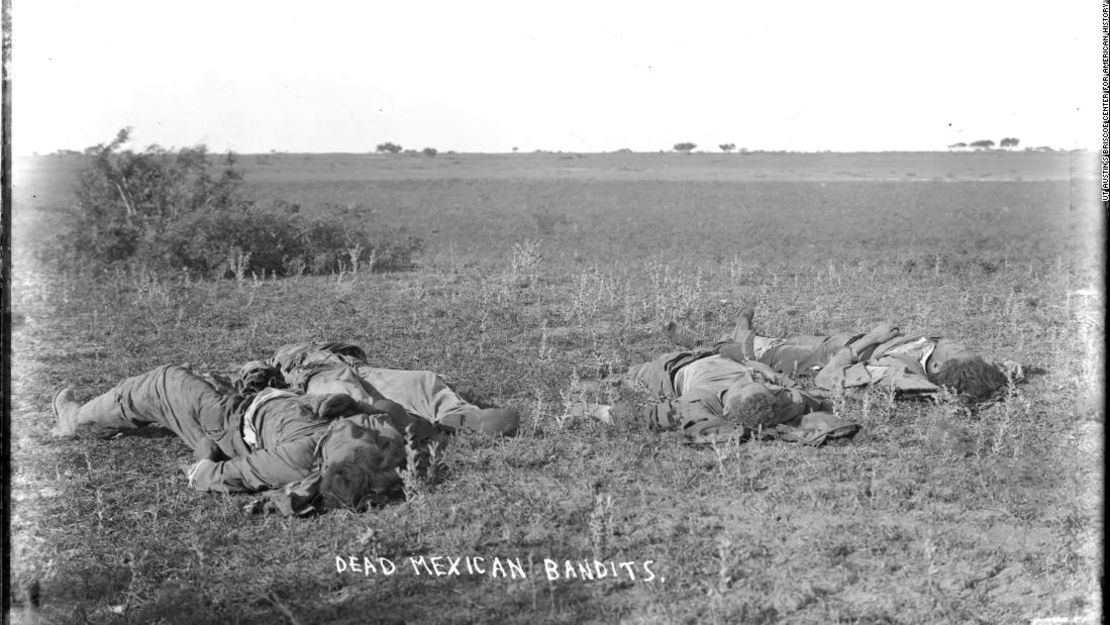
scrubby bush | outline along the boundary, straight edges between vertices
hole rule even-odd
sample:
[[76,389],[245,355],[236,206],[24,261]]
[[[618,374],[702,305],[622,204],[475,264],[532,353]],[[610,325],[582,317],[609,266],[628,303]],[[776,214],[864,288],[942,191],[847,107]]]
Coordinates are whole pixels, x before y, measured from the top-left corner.
[[86,150],[92,161],[80,175],[69,228],[41,250],[40,258],[59,268],[105,268],[118,263],[136,262],[153,269],[186,269],[219,278],[234,271],[268,275],[367,270],[400,270],[412,267],[423,241],[400,230],[366,228],[365,217],[326,211],[307,217],[300,213],[300,205],[279,200],[258,204],[242,194],[242,177],[230,152],[224,159],[222,169],[214,173],[212,159],[203,145],[174,151],[152,146],[140,152],[122,149],[130,137],[126,128],[113,141]]
[[372,234],[366,230],[351,226],[346,216],[328,212],[311,218],[273,206],[249,205],[239,210],[198,214],[175,223],[168,236],[163,265],[182,267],[218,277],[234,272],[236,263],[243,262],[246,273],[288,275],[307,273],[321,274],[363,270],[403,270],[412,268],[422,247],[421,240],[403,231],[379,228]]

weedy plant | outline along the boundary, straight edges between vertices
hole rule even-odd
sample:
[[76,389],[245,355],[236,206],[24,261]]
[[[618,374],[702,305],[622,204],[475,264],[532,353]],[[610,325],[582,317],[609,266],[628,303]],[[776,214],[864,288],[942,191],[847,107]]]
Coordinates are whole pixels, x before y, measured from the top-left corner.
[[543,259],[540,249],[540,241],[525,238],[522,242],[514,244],[509,276],[510,282],[515,285],[520,286],[534,285]]
[[447,463],[444,452],[446,448],[443,438],[423,444],[416,440],[411,425],[405,430],[405,446],[406,462],[403,468],[398,468],[397,471],[402,481],[402,488],[406,501],[416,504],[422,503],[425,498],[447,474]]
[[603,492],[599,489],[594,498],[594,504],[591,509],[589,523],[590,540],[593,558],[600,560],[607,556],[613,531],[613,500],[611,495]]

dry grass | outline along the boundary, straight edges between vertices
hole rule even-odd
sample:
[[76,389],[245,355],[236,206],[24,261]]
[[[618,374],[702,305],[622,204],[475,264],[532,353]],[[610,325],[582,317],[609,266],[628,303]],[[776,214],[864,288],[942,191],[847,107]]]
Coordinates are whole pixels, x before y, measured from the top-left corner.
[[[423,227],[429,244],[421,269],[410,273],[205,282],[135,270],[98,280],[44,274],[21,256],[15,270],[12,552],[14,620],[121,622],[709,622],[996,623],[1097,613],[1101,558],[1103,300],[1076,292],[1100,281],[1090,228],[1094,206],[1065,181],[1013,154],[992,171],[1020,170],[1026,181],[878,181],[887,170],[927,172],[922,162],[870,164],[834,159],[821,166],[850,173],[824,180],[803,163],[810,180],[708,180],[704,168],[658,180],[626,180],[649,160],[576,159],[590,174],[507,174],[497,158],[455,157],[468,176],[450,177],[451,165],[393,159],[360,178],[359,162],[318,157],[275,173],[247,172],[257,191],[305,203],[352,205],[370,218]],[[107,441],[54,441],[48,437],[50,392],[67,383],[87,397],[130,375],[170,361],[220,370],[294,340],[343,339],[364,345],[374,362],[393,367],[437,369],[466,397],[523,409],[523,435],[504,442],[460,436],[445,450],[446,474],[412,500],[359,514],[338,512],[307,520],[243,516],[244,498],[190,492],[178,467],[190,461],[186,446],[171,437],[133,437]],[[691,450],[633,420],[608,426],[567,416],[563,407],[572,389],[666,347],[658,325],[673,316],[709,335],[729,329],[742,303],[758,305],[758,325],[772,332],[861,327],[889,318],[906,330],[963,337],[987,356],[1021,361],[1034,372],[1003,404],[969,415],[954,403],[902,403],[880,393],[841,398],[837,410],[865,427],[853,444],[816,449],[771,442]],[[518,558],[532,572],[525,578],[415,575],[406,558],[432,555]],[[543,560],[650,563],[657,579],[547,580]],[[395,576],[336,573],[335,556],[387,558],[399,565]],[[34,223],[49,223],[49,208],[18,195],[29,209],[17,219],[17,240],[33,241]],[[65,178],[37,177],[41,197],[61,197]],[[933,158],[930,167],[961,172],[961,161]],[[800,163],[782,155],[771,173]]]

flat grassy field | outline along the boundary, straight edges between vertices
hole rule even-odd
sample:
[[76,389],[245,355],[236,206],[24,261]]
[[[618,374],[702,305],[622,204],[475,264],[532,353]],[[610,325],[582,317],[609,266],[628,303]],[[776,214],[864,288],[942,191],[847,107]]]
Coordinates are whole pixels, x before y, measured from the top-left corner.
[[[211,281],[132,268],[99,279],[49,273],[32,260],[36,242],[65,226],[59,208],[70,201],[81,157],[37,157],[15,166],[11,524],[13,622],[178,623],[1027,623],[1041,617],[1093,623],[1101,610],[1103,457],[1103,227],[1090,155],[992,152],[963,154],[562,154],[398,156],[273,154],[241,157],[249,192],[259,198],[279,198],[359,223],[404,227],[427,242],[418,269],[406,272]],[[339,511],[306,520],[243,514],[249,496],[219,496],[191,491],[180,468],[192,461],[186,444],[157,432],[107,441],[52,440],[49,398],[65,384],[87,399],[127,377],[168,362],[221,371],[295,340],[355,341],[382,367],[435,369],[475,403],[517,407],[525,415],[521,436],[500,441],[461,434],[448,447],[448,477],[418,497],[360,514]],[[863,328],[888,319],[906,331],[960,337],[987,357],[1023,362],[1029,377],[1004,402],[970,415],[953,402],[905,403],[878,391],[838,399],[839,414],[864,426],[851,444],[812,449],[774,441],[694,450],[634,419],[610,425],[568,416],[566,405],[592,396],[587,383],[668,348],[659,326],[673,317],[710,336],[729,330],[744,303],[757,306],[757,326],[771,333]]]

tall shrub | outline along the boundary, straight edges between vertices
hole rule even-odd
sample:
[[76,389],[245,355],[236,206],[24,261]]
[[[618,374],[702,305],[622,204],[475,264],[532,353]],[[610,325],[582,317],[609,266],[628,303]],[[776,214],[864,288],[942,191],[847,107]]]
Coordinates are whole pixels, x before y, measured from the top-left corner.
[[242,194],[242,175],[231,152],[217,166],[203,145],[171,151],[153,145],[138,153],[124,148],[131,131],[125,128],[111,141],[85,150],[92,160],[80,174],[69,229],[42,251],[47,260],[63,267],[102,267],[124,262],[139,262],[151,268],[187,269],[219,277],[236,269],[260,274],[323,273],[360,268],[394,270],[411,268],[423,242],[402,232],[378,228],[370,231],[357,215],[321,215],[311,218],[300,216],[298,206],[282,201],[259,205]]

